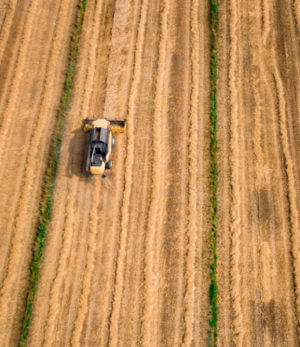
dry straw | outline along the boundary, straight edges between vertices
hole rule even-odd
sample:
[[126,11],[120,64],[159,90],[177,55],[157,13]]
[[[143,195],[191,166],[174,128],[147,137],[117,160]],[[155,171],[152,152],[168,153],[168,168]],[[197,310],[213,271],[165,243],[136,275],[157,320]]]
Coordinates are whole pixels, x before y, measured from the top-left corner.
[[33,251],[33,256],[31,266],[31,274],[26,302],[26,307],[24,317],[22,333],[20,340],[20,346],[25,346],[28,333],[35,294],[39,276],[39,270],[42,259],[46,234],[51,215],[52,199],[56,175],[62,137],[64,125],[68,107],[71,97],[76,64],[77,60],[80,36],[84,16],[86,0],[80,0],[78,7],[73,31],[71,39],[68,65],[64,85],[63,91],[59,107],[57,112],[55,129],[53,135],[53,139],[50,151],[46,176],[41,200],[40,215],[37,228]]

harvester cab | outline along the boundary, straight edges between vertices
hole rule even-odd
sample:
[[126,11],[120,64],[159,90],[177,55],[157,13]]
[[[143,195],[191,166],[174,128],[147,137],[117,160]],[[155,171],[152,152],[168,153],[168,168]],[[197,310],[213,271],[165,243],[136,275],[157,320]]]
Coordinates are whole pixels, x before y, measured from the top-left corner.
[[111,153],[114,146],[114,138],[113,133],[119,132],[123,133],[125,129],[125,120],[111,120],[101,119],[91,120],[87,118],[83,120],[83,127],[85,132],[90,132],[90,136],[89,145],[86,163],[86,171],[91,174],[96,175],[101,175],[102,177],[106,177],[105,170],[109,170],[112,168]]

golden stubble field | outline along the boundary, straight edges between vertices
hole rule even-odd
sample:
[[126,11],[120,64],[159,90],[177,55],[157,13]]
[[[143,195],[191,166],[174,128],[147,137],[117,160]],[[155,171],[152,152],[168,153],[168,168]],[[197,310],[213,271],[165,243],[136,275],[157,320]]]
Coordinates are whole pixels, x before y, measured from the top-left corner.
[[[210,248],[211,210],[210,167],[210,41],[209,2],[201,0],[174,1],[170,0],[87,0],[85,10],[72,95],[64,130],[48,228],[27,340],[27,346],[166,345],[208,345],[210,308],[209,298],[211,253]],[[300,126],[300,64],[300,5],[292,0],[219,0],[217,104],[218,176],[217,254],[218,308],[217,342],[220,346],[261,345],[296,346],[300,336],[300,222]],[[22,331],[33,246],[50,146],[67,67],[71,33],[78,3],[74,0],[11,0],[0,5],[0,340],[0,346],[18,345]],[[113,157],[113,169],[105,180],[98,177],[87,178],[83,170],[87,140],[81,129],[81,118],[127,119],[126,133],[117,136]]]

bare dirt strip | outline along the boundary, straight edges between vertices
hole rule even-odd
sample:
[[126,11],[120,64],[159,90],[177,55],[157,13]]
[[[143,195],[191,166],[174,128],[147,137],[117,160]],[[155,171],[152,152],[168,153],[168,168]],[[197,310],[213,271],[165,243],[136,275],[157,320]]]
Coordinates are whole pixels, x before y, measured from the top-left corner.
[[299,264],[300,244],[299,211],[300,207],[299,104],[300,97],[299,60],[300,56],[298,22],[299,14],[293,1],[242,1],[231,0],[220,2],[218,108],[219,189],[218,279],[219,289],[218,300],[219,310],[218,345],[264,345],[297,346],[300,338],[299,324],[300,316],[300,268]]
[[1,118],[0,131],[1,164],[0,171],[0,302],[0,345],[17,345],[20,335],[25,306],[25,299],[28,282],[31,251],[39,208],[42,182],[46,167],[49,147],[56,115],[56,110],[62,90],[69,44],[70,30],[76,5],[73,0],[51,1],[26,1],[12,1],[8,4],[3,21],[1,19],[0,48],[0,87],[1,93],[0,104]]
[[[196,0],[183,2],[135,0],[127,1],[91,0],[87,2],[73,98],[66,124],[54,194],[52,218],[49,228],[28,340],[29,345],[100,345],[135,344],[152,345],[207,344],[208,317],[209,257],[209,36],[207,4]],[[87,140],[81,129],[81,118],[86,117],[127,118],[127,132],[116,136],[116,145],[113,155],[113,170],[105,180],[98,177],[87,178],[83,172]]]

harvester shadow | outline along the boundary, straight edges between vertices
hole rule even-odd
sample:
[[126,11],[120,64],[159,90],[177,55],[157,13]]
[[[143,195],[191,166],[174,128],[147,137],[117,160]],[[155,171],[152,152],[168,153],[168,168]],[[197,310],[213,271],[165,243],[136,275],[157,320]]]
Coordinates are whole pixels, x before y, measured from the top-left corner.
[[83,180],[88,180],[91,176],[86,172],[85,168],[89,142],[89,134],[83,132],[81,127],[72,132],[72,137],[69,146],[69,153],[68,162],[66,170],[66,176],[71,178],[74,176],[76,176]]

